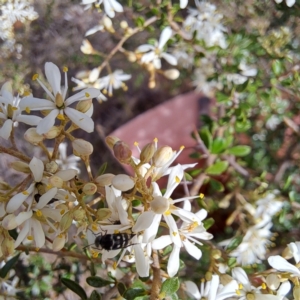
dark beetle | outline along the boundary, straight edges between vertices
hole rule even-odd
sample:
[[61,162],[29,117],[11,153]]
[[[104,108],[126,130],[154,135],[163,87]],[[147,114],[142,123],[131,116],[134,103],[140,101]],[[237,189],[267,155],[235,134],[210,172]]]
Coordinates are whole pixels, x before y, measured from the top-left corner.
[[102,234],[102,233],[96,237],[95,242],[95,246],[101,250],[103,249],[108,251],[113,250],[124,249],[134,244],[130,244],[131,239],[136,235],[134,234],[123,233],[109,234]]

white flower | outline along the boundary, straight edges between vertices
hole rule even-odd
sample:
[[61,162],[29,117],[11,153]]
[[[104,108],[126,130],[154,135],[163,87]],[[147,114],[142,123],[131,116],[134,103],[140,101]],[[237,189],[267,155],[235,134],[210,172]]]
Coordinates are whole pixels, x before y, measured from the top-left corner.
[[130,74],[126,74],[121,70],[115,70],[114,72],[104,77],[98,79],[97,82],[100,90],[104,89],[103,90],[104,95],[107,91],[109,96],[112,96],[113,92],[113,89],[118,89],[122,87],[122,88],[126,90],[128,88],[127,87],[124,83],[124,81],[128,80],[132,77],[131,76]]
[[189,15],[184,22],[183,26],[185,30],[190,36],[192,38],[194,32],[196,32],[196,40],[205,40],[206,46],[210,47],[218,44],[222,48],[226,48],[227,46],[224,34],[225,29],[220,22],[223,17],[221,14],[216,13],[216,6],[211,4],[207,2],[203,2],[198,0],[195,0],[196,5],[197,9],[189,9]]
[[141,53],[145,53],[141,58],[141,62],[145,64],[153,63],[153,64],[156,69],[160,69],[161,67],[161,58],[163,58],[169,63],[172,65],[177,65],[177,61],[175,57],[172,55],[165,52],[163,52],[163,49],[168,40],[171,38],[172,34],[172,29],[169,27],[165,27],[167,28],[164,28],[161,34],[160,38],[158,42],[156,42],[155,46],[148,44],[144,44],[140,46],[136,49],[136,52]]
[[188,0],[180,0],[180,8],[183,9],[187,6],[188,2]]
[[82,0],[82,5],[85,5],[85,9],[89,9],[92,5],[94,3],[99,6],[99,5],[103,3],[105,12],[110,18],[113,18],[115,16],[115,12],[123,12],[123,8],[121,4],[115,0]]
[[27,110],[49,110],[49,114],[40,121],[36,129],[38,134],[42,134],[47,133],[54,124],[57,117],[60,120],[65,120],[65,115],[80,128],[88,132],[92,132],[94,129],[94,123],[91,117],[93,110],[93,104],[85,114],[73,108],[69,107],[72,103],[82,100],[87,100],[98,96],[100,92],[98,89],[92,88],[88,88],[68,98],[66,96],[68,88],[67,78],[67,74],[65,71],[65,86],[61,88],[61,74],[57,66],[50,62],[45,63],[45,71],[46,77],[52,89],[52,92],[48,90],[44,84],[37,78],[38,81],[45,91],[51,100],[42,99],[31,97],[26,97],[20,104],[21,108]]
[[[270,240],[273,234],[270,230],[272,223],[267,219],[267,223],[261,222],[256,225],[249,228],[245,234],[242,241],[240,245],[229,254],[231,256],[236,257],[237,263],[243,265],[247,265],[257,263],[259,263],[266,258],[267,247],[272,243]],[[220,245],[225,246],[229,244],[230,240],[227,240],[220,243]]]
[[[288,7],[292,7],[296,2],[296,0],[285,0],[286,4]],[[282,3],[283,0],[274,0],[277,4]]]
[[219,300],[228,299],[231,297],[237,296],[236,291],[238,289],[238,285],[236,281],[234,279],[225,286],[220,285],[220,280],[218,275],[212,275],[212,279],[209,281],[203,282],[202,281],[200,287],[200,291],[197,286],[194,282],[190,281],[188,281],[184,282],[185,289],[187,293],[188,294],[195,299]]
[[56,160],[57,164],[59,165],[62,170],[74,169],[78,171],[79,174],[80,170],[77,166],[78,165],[78,161],[80,161],[80,157],[76,156],[72,154],[72,155],[67,156],[67,143],[61,143],[59,146],[59,159]]
[[37,116],[22,115],[19,105],[21,99],[18,94],[15,98],[12,93],[11,82],[7,82],[1,87],[0,100],[0,119],[3,120],[3,124],[0,130],[0,136],[5,139],[9,139],[13,126],[18,126],[18,122],[22,122],[26,124],[34,126],[38,124],[41,120],[41,118]]

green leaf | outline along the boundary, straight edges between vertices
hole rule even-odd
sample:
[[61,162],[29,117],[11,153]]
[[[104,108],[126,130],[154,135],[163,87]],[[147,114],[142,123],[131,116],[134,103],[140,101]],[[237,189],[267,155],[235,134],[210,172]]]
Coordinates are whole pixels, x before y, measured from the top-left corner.
[[221,102],[230,101],[230,96],[227,95],[223,93],[219,92],[216,93],[216,98],[218,102]]
[[280,75],[283,71],[283,65],[282,61],[278,60],[274,60],[272,64],[272,70],[275,75]]
[[244,91],[247,87],[249,82],[249,80],[246,80],[244,83],[236,86],[236,91],[240,93]]
[[9,271],[11,270],[18,260],[20,255],[20,252],[19,254],[12,258],[8,261],[7,262],[0,270],[0,276],[1,278],[5,278]]
[[206,230],[208,230],[215,222],[213,218],[207,218],[209,219],[205,219],[203,222],[203,225]]
[[219,175],[223,173],[228,167],[228,165],[229,165],[227,161],[219,161],[209,167],[205,170],[205,173],[209,175]]
[[144,296],[140,296],[135,298],[134,300],[149,300],[150,298],[150,296],[146,295]]
[[212,136],[208,128],[206,127],[204,127],[199,133],[200,136],[206,147],[209,149],[211,148],[212,140]]
[[98,171],[98,176],[103,175],[107,168],[107,162],[104,162],[100,167]]
[[211,177],[209,183],[211,187],[213,190],[214,191],[219,192],[223,192],[224,190],[224,185],[219,181],[212,178]]
[[114,283],[113,281],[106,280],[100,277],[96,276],[89,276],[91,277],[87,277],[86,281],[89,285],[94,287],[97,288],[103,287]]
[[180,286],[180,285],[179,281],[177,277],[173,278],[170,278],[163,282],[161,289],[161,293],[162,293],[167,296],[169,296],[175,293],[176,293]]
[[178,300],[179,299],[177,294],[174,294],[170,296],[170,299],[173,300]]
[[61,278],[61,282],[67,287],[79,296],[80,298],[85,300],[88,299],[88,298],[83,288],[76,282],[72,280],[65,278]]
[[117,288],[120,295],[123,296],[125,293],[127,289],[124,283],[119,282],[117,285]]
[[89,298],[89,300],[101,300],[101,296],[95,289],[91,294]]
[[243,236],[238,236],[236,237],[231,240],[226,248],[226,252],[230,252],[238,247],[241,243],[243,239]]
[[213,139],[211,150],[212,155],[213,154],[217,154],[221,153],[224,149],[225,144],[225,140],[222,138],[217,137],[214,141]]
[[248,155],[251,151],[251,147],[246,145],[238,145],[240,146],[235,146],[227,150],[228,153],[233,155],[236,156],[240,157]]
[[289,195],[289,197],[290,201],[294,202],[296,199],[296,192],[294,191],[290,191],[288,195]]
[[234,257],[230,257],[228,260],[227,265],[231,268],[236,266],[236,258]]
[[128,299],[134,299],[141,296],[145,296],[146,293],[144,289],[137,288],[135,289],[128,289],[123,296],[123,298]]

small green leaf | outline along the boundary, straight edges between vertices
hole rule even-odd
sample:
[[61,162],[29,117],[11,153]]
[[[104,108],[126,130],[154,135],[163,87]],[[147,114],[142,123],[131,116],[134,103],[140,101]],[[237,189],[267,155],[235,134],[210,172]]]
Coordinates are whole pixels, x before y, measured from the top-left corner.
[[89,276],[91,277],[87,277],[86,281],[89,285],[94,287],[97,288],[103,287],[114,283],[115,282],[107,280],[100,278],[102,277],[94,276]]
[[222,152],[224,150],[225,140],[222,138],[217,137],[215,140],[213,140],[211,149],[211,153],[214,154],[218,154]]
[[236,86],[236,91],[240,93],[244,91],[247,87],[249,82],[249,80],[246,80],[244,83]]
[[289,195],[289,199],[293,202],[296,201],[296,192],[294,191],[290,191],[288,195]]
[[144,296],[139,296],[134,299],[135,300],[150,300],[150,296],[146,295]]
[[209,167],[205,170],[205,173],[209,175],[219,175],[223,173],[228,167],[228,162],[226,161],[219,161]]
[[119,282],[117,285],[117,288],[120,295],[123,296],[125,293],[127,289],[124,283]]
[[236,265],[236,258],[234,257],[230,257],[228,260],[227,265],[231,268],[235,267]]
[[283,65],[282,61],[278,60],[274,60],[272,64],[272,70],[275,75],[280,75],[282,73],[283,69]]
[[146,293],[144,289],[137,288],[135,289],[128,289],[123,296],[123,298],[128,299],[134,299],[140,296],[145,296]]
[[178,300],[179,299],[177,294],[176,293],[172,295],[170,295],[170,299],[173,300]]
[[238,145],[240,146],[235,146],[227,150],[228,153],[233,155],[236,156],[240,157],[248,155],[251,151],[251,147],[246,145]]
[[230,101],[230,96],[227,95],[223,93],[219,92],[216,93],[216,98],[218,102],[221,102]]
[[101,300],[101,296],[95,289],[91,294],[89,298],[89,300]]
[[228,252],[228,253],[237,248],[241,243],[243,239],[243,236],[238,236],[236,237],[231,240],[226,248],[226,252]]
[[174,277],[176,278],[170,278],[163,282],[161,289],[161,293],[162,293],[167,296],[169,296],[175,293],[176,293],[180,286],[180,284],[178,278]]
[[9,271],[11,270],[18,260],[20,255],[20,252],[19,254],[15,256],[8,261],[7,262],[0,270],[0,276],[1,278],[5,278]]
[[100,167],[98,171],[98,176],[103,175],[107,168],[107,162],[104,162]]
[[212,136],[208,128],[206,127],[202,128],[199,134],[205,145],[209,150],[211,148],[212,140]]
[[219,181],[212,178],[211,177],[209,183],[211,187],[213,190],[214,191],[219,192],[223,192],[224,190],[224,185]]
[[205,219],[203,222],[203,225],[206,230],[208,230],[215,222],[213,218],[207,218],[209,219]]
[[84,300],[88,299],[88,298],[83,288],[76,282],[72,280],[65,278],[61,278],[61,282],[67,287],[75,293],[82,299]]

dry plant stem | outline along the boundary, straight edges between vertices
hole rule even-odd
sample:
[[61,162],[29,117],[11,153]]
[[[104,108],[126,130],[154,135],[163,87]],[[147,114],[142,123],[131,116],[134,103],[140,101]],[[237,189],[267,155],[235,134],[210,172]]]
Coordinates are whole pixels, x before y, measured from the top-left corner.
[[131,33],[123,37],[115,47],[115,48],[111,50],[111,51],[104,61],[102,63],[99,68],[100,73],[101,72],[103,68],[107,65],[109,61],[118,51],[122,46],[126,40],[146,27],[153,23],[157,20],[157,17],[153,17],[144,22],[143,28],[141,28],[137,27],[133,29]]
[[31,158],[23,154],[18,151],[4,147],[0,145],[0,153],[5,153],[20,159],[21,160],[25,162],[28,162],[28,164],[31,160]]
[[63,141],[65,137],[65,135],[63,134],[61,135],[57,138],[55,139],[55,143],[52,154],[52,159],[56,159],[58,158],[59,146]]
[[12,131],[10,136],[10,140],[12,144],[12,148],[15,150],[17,150],[17,146],[15,142],[15,134],[14,136],[15,132],[14,127],[12,127]]
[[153,272],[153,282],[151,292],[150,300],[155,300],[159,299],[159,294],[161,287],[161,279],[160,268],[159,259],[158,255],[157,250],[153,250],[152,256],[153,260],[152,268]]
[[234,156],[224,155],[224,157],[235,170],[239,173],[245,177],[248,177],[249,176],[249,172],[241,166],[235,161],[235,157]]

